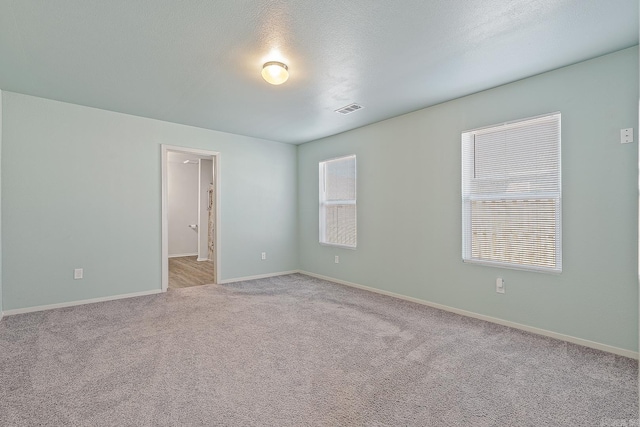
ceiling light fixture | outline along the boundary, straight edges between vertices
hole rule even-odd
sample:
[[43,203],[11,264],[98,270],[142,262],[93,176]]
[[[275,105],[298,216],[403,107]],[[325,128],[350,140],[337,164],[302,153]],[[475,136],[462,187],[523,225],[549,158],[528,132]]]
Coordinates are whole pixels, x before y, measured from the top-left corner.
[[289,74],[287,65],[283,63],[275,61],[265,62],[261,73],[264,80],[273,85],[279,85],[287,81]]

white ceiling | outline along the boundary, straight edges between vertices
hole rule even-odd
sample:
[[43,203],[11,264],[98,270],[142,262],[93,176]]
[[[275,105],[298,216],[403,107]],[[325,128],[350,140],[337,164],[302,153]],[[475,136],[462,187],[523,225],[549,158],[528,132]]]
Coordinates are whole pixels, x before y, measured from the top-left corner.
[[[638,0],[188,0],[0,0],[0,89],[168,121],[290,143],[303,143],[638,44]],[[268,60],[283,60],[290,68],[290,80],[281,86],[270,86],[260,78],[261,65]],[[366,107],[345,117],[333,111],[354,101]]]

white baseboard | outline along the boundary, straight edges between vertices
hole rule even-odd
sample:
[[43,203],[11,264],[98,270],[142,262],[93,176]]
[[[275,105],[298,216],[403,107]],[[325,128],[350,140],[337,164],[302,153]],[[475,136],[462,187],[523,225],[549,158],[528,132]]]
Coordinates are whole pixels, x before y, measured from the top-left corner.
[[343,285],[361,289],[380,294],[396,298],[413,302],[453,313],[510,327],[532,333],[553,338],[560,340],[611,353],[638,360],[639,356],[638,352],[620,348],[551,331],[525,325],[505,320],[468,311],[432,302],[370,287],[334,278],[300,270],[299,273],[324,280]]
[[209,261],[209,259],[207,258],[202,258],[198,257],[197,260],[197,261],[201,262],[202,261]]
[[[155,290],[133,293],[116,295],[112,296],[90,299],[61,303],[38,306],[7,310],[0,313],[0,320],[2,315],[9,316],[19,314],[62,308],[86,304],[122,299],[155,294],[164,292],[160,289]],[[258,279],[298,273],[298,270],[292,270],[290,271],[278,272],[259,275],[242,277],[223,280],[219,284],[227,284],[242,281]]]
[[74,306],[95,303],[128,298],[143,296],[162,293],[162,290],[158,289],[157,290],[145,291],[133,293],[116,295],[112,296],[89,299],[69,302],[46,305],[14,309],[4,311],[2,314],[8,316],[19,314],[41,311]]
[[198,256],[198,255],[197,251],[196,253],[192,253],[176,254],[172,254],[168,255],[168,258],[184,257],[191,256]]
[[301,272],[297,270],[290,270],[292,271],[287,271],[272,273],[250,276],[236,278],[226,279],[219,282],[219,284],[226,284],[243,281],[259,279],[279,276],[293,274]]

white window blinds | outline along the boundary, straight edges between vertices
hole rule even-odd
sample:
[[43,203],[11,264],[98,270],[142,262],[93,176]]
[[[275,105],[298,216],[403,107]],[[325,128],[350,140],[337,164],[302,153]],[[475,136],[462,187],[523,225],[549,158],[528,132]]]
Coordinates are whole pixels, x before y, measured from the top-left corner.
[[561,188],[560,143],[561,115],[557,113],[466,132],[462,136],[463,259],[468,262],[477,262],[500,266],[561,272],[562,268],[561,245]]
[[320,243],[346,247],[355,248],[357,232],[356,221],[356,159],[355,155],[319,162],[320,177]]

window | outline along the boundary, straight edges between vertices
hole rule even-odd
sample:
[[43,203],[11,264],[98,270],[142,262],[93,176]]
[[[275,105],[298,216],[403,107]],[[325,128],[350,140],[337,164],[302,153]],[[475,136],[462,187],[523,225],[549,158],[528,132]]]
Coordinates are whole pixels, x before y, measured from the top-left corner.
[[325,161],[319,163],[320,201],[320,235],[319,239],[320,243],[351,248],[355,248],[357,231],[356,222],[356,155],[348,156]]
[[557,113],[466,132],[462,133],[462,150],[463,260],[496,266],[558,272],[562,272],[561,229],[561,188],[560,141],[561,115]]

